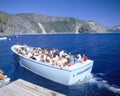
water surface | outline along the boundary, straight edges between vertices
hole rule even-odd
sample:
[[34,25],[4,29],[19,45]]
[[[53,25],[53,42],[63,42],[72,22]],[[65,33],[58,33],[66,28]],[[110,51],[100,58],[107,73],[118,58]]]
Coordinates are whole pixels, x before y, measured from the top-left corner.
[[[120,34],[79,34],[81,35],[75,34],[64,34],[58,35],[54,34],[50,34],[48,35],[26,35],[14,36],[10,36],[6,37],[9,39],[5,40],[0,40],[0,69],[4,70],[5,73],[11,78],[11,82],[20,78],[38,85],[51,89],[69,96],[119,96],[120,94],[120,43]],[[64,49],[68,52],[72,52],[74,54],[76,53],[87,54],[90,59],[94,60],[94,64],[92,72],[90,77],[83,82],[79,82],[71,86],[65,86],[51,81],[37,75],[25,69],[19,65],[19,59],[10,49],[12,45],[16,44],[17,43],[22,44],[26,44],[30,46],[40,47],[49,48],[57,48],[60,50]]]

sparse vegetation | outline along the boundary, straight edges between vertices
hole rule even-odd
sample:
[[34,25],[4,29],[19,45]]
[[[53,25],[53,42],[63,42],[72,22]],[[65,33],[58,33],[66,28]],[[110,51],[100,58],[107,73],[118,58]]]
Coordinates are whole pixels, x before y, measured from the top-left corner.
[[[106,27],[103,26],[98,23],[97,23],[93,21],[87,21],[79,20],[75,18],[71,17],[61,17],[47,16],[38,14],[30,13],[14,14],[9,14],[2,12],[0,12],[0,35],[8,35],[29,34],[39,34],[37,33],[41,34],[43,33],[41,29],[38,24],[39,23],[41,23],[43,27],[47,33],[56,33],[54,34],[61,33],[87,33],[100,32],[100,31],[104,32],[106,31]],[[107,29],[108,30],[109,30],[108,26]],[[118,28],[117,31],[118,33]],[[110,30],[112,30],[111,28]]]

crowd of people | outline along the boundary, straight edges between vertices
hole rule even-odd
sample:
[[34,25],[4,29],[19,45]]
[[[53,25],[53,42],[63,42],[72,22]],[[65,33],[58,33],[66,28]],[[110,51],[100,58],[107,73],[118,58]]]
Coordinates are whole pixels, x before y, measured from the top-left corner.
[[28,57],[41,62],[48,63],[49,63],[54,66],[58,66],[62,68],[64,66],[73,66],[71,65],[76,64],[80,62],[84,62],[87,61],[88,58],[84,53],[82,57],[81,54],[76,54],[74,55],[70,53],[68,53],[64,50],[59,51],[57,48],[54,48],[50,50],[49,49],[41,48],[30,48],[26,46],[28,45],[25,45],[21,46],[22,47],[16,49],[16,52],[17,50],[18,54],[21,54]]

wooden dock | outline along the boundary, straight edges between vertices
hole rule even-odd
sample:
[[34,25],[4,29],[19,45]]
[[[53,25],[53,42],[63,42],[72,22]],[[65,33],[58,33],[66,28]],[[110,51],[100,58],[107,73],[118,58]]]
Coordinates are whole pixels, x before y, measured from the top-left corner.
[[47,89],[45,88],[31,83],[23,80],[21,79],[19,79],[1,88],[0,89],[0,96],[64,96],[66,95],[50,90],[51,89]]

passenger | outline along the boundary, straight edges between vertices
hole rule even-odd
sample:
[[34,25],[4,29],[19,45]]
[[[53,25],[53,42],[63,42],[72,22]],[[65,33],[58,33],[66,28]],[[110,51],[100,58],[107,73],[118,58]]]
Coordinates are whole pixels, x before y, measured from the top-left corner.
[[66,66],[70,67],[71,66],[75,63],[72,63],[70,59],[70,58],[66,58],[67,61]]
[[45,54],[47,54],[45,55],[50,57],[51,55],[50,50],[46,50]]
[[56,65],[55,60],[52,59],[51,62],[52,66],[55,66]]
[[75,63],[77,63],[81,62],[81,54],[75,54],[74,59],[75,59]]
[[36,52],[36,48],[33,48],[32,53],[33,54],[37,53]]
[[24,51],[27,52],[28,52],[28,48],[26,44],[24,44]]
[[70,52],[69,56],[70,54],[70,59],[72,63],[75,63],[74,57]]
[[53,57],[53,50],[50,50],[50,55],[52,59]]
[[78,54],[78,60],[81,61],[82,59],[82,58],[81,54]]
[[14,50],[18,53],[19,52],[19,48],[17,48]]
[[4,75],[4,73],[1,69],[0,72],[0,80],[2,80],[8,77],[6,76],[8,75]]
[[83,61],[87,61],[88,59],[88,58],[86,54],[83,54]]
[[34,52],[30,58],[36,60],[35,55],[34,57]]
[[59,52],[57,48],[55,48],[53,52],[53,57],[59,56]]
[[20,48],[18,51],[18,54],[24,55],[24,54]]
[[47,62],[46,61],[47,56],[44,54],[43,55],[43,62]]
[[78,57],[76,57],[74,58],[75,62],[74,60],[75,63],[79,63],[80,61],[79,62]]
[[44,57],[43,59],[44,55],[43,53],[41,56],[40,54],[40,61],[43,62],[44,62]]
[[59,53],[60,57],[62,57],[64,53],[64,50],[61,50]]
[[0,72],[0,74],[3,74],[4,73],[1,69]]
[[28,52],[27,57],[29,57],[29,59],[32,55],[32,53],[30,52]]
[[40,56],[35,55],[34,58],[36,58],[37,61],[40,61]]
[[80,62],[78,60],[78,54],[75,54],[74,57],[75,63],[76,63]]
[[38,49],[37,47],[34,51],[34,56],[39,56]]
[[49,64],[50,60],[50,56],[47,56],[46,58],[46,62],[48,62]]
[[42,53],[42,49],[40,47],[38,50],[38,54],[41,55]]
[[55,54],[54,56],[55,52],[55,48],[53,48],[52,51],[52,56],[55,57]]
[[59,57],[58,63],[57,63],[60,68],[62,68],[62,57]]
[[62,64],[64,68],[65,64],[66,66],[67,60],[63,55],[62,60]]

